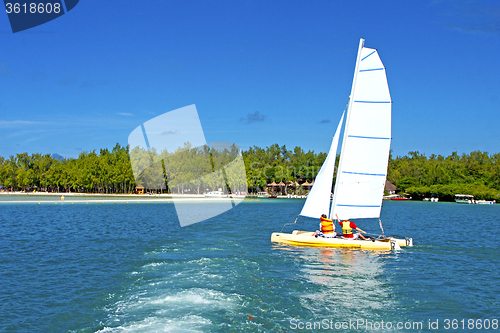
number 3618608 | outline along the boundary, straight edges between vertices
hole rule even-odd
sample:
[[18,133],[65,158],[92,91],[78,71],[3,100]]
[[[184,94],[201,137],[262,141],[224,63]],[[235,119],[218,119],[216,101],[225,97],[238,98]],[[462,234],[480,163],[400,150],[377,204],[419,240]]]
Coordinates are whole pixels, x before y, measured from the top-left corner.
[[56,14],[61,12],[61,4],[59,3],[6,3],[6,11],[8,14],[15,13],[15,14],[22,13],[26,14],[27,13],[35,14],[36,13],[42,14],[43,13],[56,13]]
[[444,329],[448,330],[450,329],[454,330],[458,329],[465,330],[463,329],[478,330],[490,330],[488,329],[497,330],[499,327],[499,319],[468,319],[469,320],[464,319],[460,320],[456,319],[444,319]]

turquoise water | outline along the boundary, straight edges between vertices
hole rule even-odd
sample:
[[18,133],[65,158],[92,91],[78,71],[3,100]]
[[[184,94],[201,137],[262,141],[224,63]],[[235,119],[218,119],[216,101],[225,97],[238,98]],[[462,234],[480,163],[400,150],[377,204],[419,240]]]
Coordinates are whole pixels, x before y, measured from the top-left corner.
[[[499,205],[460,205],[452,203],[384,202],[382,217],[386,234],[414,237],[415,246],[398,252],[378,252],[344,249],[302,248],[270,244],[270,233],[281,230],[284,223],[293,222],[304,200],[265,200],[245,202],[224,214],[210,220],[183,228],[179,226],[173,204],[165,203],[47,203],[0,203],[0,332],[315,332],[336,331],[349,332],[422,331],[457,331],[499,331],[500,307]],[[358,222],[362,229],[376,234],[379,230],[378,221]],[[318,221],[302,218],[305,229],[316,230]]]

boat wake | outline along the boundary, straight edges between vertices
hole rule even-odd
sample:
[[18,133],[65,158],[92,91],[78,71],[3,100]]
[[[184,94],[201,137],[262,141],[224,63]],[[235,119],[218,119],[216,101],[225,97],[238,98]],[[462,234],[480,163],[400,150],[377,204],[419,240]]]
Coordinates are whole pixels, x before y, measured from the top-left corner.
[[[129,278],[133,280],[121,296],[112,297],[112,303],[105,308],[108,318],[99,332],[207,332],[208,328],[214,326],[213,317],[218,313],[232,312],[240,302],[240,295],[233,293],[227,293],[210,287],[220,285],[224,278],[218,271],[222,264],[218,258],[182,259],[170,250],[163,252],[151,253],[147,255],[152,260],[137,271],[129,273]],[[202,285],[207,281],[211,281],[210,286]]]
[[194,288],[189,290],[170,293],[165,290],[136,290],[136,294],[132,294],[125,299],[110,306],[108,310],[110,314],[109,321],[101,332],[126,332],[130,331],[139,332],[206,332],[208,327],[214,324],[211,320],[205,317],[206,312],[228,310],[236,304],[234,297],[229,297],[218,291],[208,289]]

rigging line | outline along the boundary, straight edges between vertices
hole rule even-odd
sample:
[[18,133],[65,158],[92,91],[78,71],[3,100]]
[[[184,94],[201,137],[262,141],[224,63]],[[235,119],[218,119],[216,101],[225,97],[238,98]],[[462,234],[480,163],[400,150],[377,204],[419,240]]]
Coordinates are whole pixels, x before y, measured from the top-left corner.
[[365,235],[371,236],[375,237],[376,240],[386,239],[389,238],[384,235],[379,235],[372,233],[364,233],[366,234],[362,234]]
[[382,224],[380,217],[379,220],[379,225],[381,229],[382,232],[380,236],[385,236],[384,230]]
[[280,232],[281,233],[282,233],[285,226],[289,225],[296,224],[298,219],[300,215],[297,215],[296,220],[292,223],[290,223],[284,224]]

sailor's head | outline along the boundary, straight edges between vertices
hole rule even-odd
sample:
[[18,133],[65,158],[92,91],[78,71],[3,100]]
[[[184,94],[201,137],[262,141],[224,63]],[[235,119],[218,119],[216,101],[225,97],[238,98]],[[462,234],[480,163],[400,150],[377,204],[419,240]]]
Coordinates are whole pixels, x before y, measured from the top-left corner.
[[327,218],[326,214],[322,214],[321,217],[326,218]]

